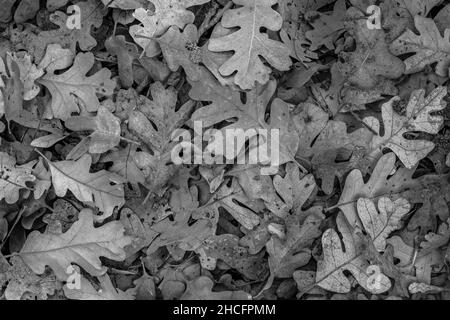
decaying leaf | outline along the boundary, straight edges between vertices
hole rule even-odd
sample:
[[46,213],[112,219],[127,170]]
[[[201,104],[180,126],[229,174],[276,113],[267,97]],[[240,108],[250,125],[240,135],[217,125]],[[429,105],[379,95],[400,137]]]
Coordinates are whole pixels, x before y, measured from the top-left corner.
[[251,295],[242,291],[233,291],[211,292],[214,285],[213,281],[209,278],[205,276],[202,276],[188,283],[186,291],[181,298],[185,300],[251,300]]

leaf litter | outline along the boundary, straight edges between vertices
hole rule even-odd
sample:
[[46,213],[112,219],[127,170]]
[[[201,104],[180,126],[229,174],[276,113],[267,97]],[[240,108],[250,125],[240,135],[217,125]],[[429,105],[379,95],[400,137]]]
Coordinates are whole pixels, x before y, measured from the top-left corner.
[[[45,1],[5,0],[0,15],[0,250],[0,299],[152,300],[159,299],[415,299],[449,299],[450,225],[450,112],[448,106],[450,66],[450,4],[440,0],[379,1],[380,26],[372,26],[367,2],[335,0],[49,0]],[[228,130],[237,130],[237,153],[226,152]],[[280,155],[274,167],[267,157],[254,162],[254,149]],[[263,130],[276,131],[279,136],[263,135]]]

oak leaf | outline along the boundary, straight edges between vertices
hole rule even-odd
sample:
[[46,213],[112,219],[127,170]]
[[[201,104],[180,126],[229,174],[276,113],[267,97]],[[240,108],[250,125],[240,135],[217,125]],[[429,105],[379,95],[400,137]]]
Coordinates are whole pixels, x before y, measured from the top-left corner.
[[407,168],[411,168],[430,153],[434,148],[434,143],[429,141],[421,140],[410,140],[405,138],[405,134],[414,131],[436,134],[440,131],[444,121],[443,116],[431,115],[436,112],[445,109],[447,103],[443,100],[447,93],[447,87],[438,87],[426,97],[423,89],[417,90],[412,93],[407,107],[405,116],[398,115],[393,108],[393,104],[401,99],[397,97],[382,105],[382,115],[384,127],[384,135],[381,137],[381,130],[379,121],[373,117],[368,117],[363,120],[376,134],[369,145],[371,155],[375,157],[385,148],[389,148],[397,155]]
[[35,81],[44,75],[44,71],[36,65],[32,63],[30,54],[22,54],[12,53],[7,56],[7,64],[11,70],[10,64],[12,60],[16,62],[19,68],[20,72],[20,79],[23,84],[23,100],[31,100],[36,97],[39,93],[40,89],[35,83]]
[[305,35],[307,39],[311,41],[310,50],[314,51],[318,49],[323,45],[330,50],[334,49],[334,42],[344,31],[344,22],[346,10],[345,0],[337,0],[334,6],[333,13],[330,15],[323,14],[319,12],[309,12],[308,15],[312,15],[311,24],[314,29],[306,32]]
[[106,274],[97,277],[100,284],[100,289],[95,289],[94,287],[85,277],[81,276],[80,283],[80,288],[69,288],[66,284],[63,288],[65,296],[69,299],[78,300],[134,300],[131,294],[127,293],[115,288],[109,276]]
[[210,40],[208,49],[215,52],[234,51],[234,55],[218,69],[223,76],[229,76],[236,72],[235,79],[235,83],[243,89],[250,89],[254,87],[255,83],[264,84],[268,82],[271,71],[269,67],[265,66],[260,57],[262,57],[271,65],[275,68],[281,71],[289,70],[292,63],[289,56],[289,50],[283,43],[270,39],[267,33],[262,33],[260,28],[265,28],[271,31],[280,31],[283,21],[282,17],[274,10],[271,7],[277,3],[277,0],[233,0],[234,4],[242,6],[236,9],[230,9],[225,12],[221,21],[222,25],[226,28],[230,28],[239,27],[239,30],[227,36]]
[[[97,45],[97,41],[91,34],[92,27],[99,28],[102,24],[105,12],[102,7],[97,1],[89,0],[88,1],[76,3],[80,9],[81,20],[80,20],[81,28],[77,28],[69,29],[67,22],[68,17],[64,12],[58,11],[51,14],[49,18],[51,22],[59,26],[59,29],[53,30],[41,31],[36,40],[46,47],[49,44],[59,43],[64,48],[69,48],[74,54],[76,51],[76,45],[78,44],[81,50],[86,51],[93,49]],[[39,56],[36,62],[40,62],[40,58]]]
[[65,126],[69,129],[75,131],[93,131],[93,133],[89,135],[89,153],[104,153],[119,145],[121,138],[121,125],[120,120],[105,107],[104,106],[100,106],[95,117],[79,116],[75,116],[68,118],[65,122]]
[[374,204],[371,199],[361,198],[357,200],[357,211],[365,231],[370,237],[373,242],[373,244],[378,251],[384,251],[386,247],[386,240],[390,233],[402,227],[401,219],[410,211],[411,207],[407,200],[401,198],[393,201],[386,197],[378,198],[377,206],[378,204],[378,212]]
[[111,73],[106,67],[88,78],[85,74],[91,69],[94,64],[94,55],[91,53],[79,53],[75,58],[74,62],[71,68],[62,74],[47,74],[38,81],[48,88],[52,96],[51,111],[54,117],[65,120],[69,118],[73,112],[80,112],[81,109],[91,112],[97,111],[100,105],[97,95],[104,96],[112,95],[116,83],[110,79]]
[[178,27],[173,26],[163,35],[156,39],[160,46],[168,66],[170,70],[177,71],[181,65],[184,69],[189,79],[196,80],[200,78],[201,74],[205,72],[198,64],[202,59],[200,48],[197,45],[198,36],[197,27],[192,24],[188,24],[182,32]]
[[134,81],[133,66],[132,64],[134,59],[137,58],[138,54],[137,47],[132,43],[126,42],[124,36],[110,36],[105,42],[105,47],[112,55],[117,56],[117,60],[120,82],[123,88],[128,88],[132,86]]
[[72,65],[75,54],[71,50],[67,49],[63,49],[60,44],[49,44],[46,49],[45,55],[39,63],[38,68],[45,70],[48,72],[52,73],[56,70],[61,70],[66,68]]
[[222,261],[249,279],[256,280],[261,279],[267,276],[269,267],[268,267],[267,262],[264,258],[264,251],[262,251],[257,254],[250,254],[247,248],[243,247],[239,244],[239,237],[232,234],[223,234],[216,236],[212,236],[205,239],[202,246],[199,251],[201,257],[204,255],[206,259],[213,259]]
[[251,300],[251,295],[243,291],[229,291],[213,292],[212,290],[214,283],[210,278],[205,276],[201,276],[187,283],[187,287],[185,292],[180,299],[183,300]]
[[121,261],[125,259],[125,252],[123,248],[127,245],[131,243],[131,237],[125,236],[123,227],[121,223],[117,221],[107,223],[100,227],[96,228],[93,226],[94,220],[93,210],[85,209],[79,213],[79,220],[73,224],[66,233],[56,234],[48,232],[42,234],[38,231],[34,231],[29,235],[19,254],[26,264],[37,274],[42,274],[45,270],[45,266],[50,266],[59,280],[67,280],[67,268],[73,263],[78,265],[92,275],[97,276],[105,275],[106,267],[101,264],[100,257],[105,257],[112,260]]
[[21,257],[15,256],[10,259],[10,264],[5,261],[4,265],[6,270],[3,270],[2,261],[0,256],[0,272],[5,275],[7,284],[4,295],[7,300],[21,300],[25,293],[38,300],[45,300],[58,289],[59,284],[54,275],[47,272],[40,276],[35,274],[24,262]]
[[139,159],[143,158],[144,151],[137,151],[137,146],[133,144],[129,144],[126,148],[115,150],[101,157],[101,162],[112,162],[113,164],[109,170],[120,175],[124,178],[129,182],[133,184],[139,183],[145,186],[145,176],[141,169],[143,169],[140,165]]
[[52,162],[47,160],[52,176],[52,180],[56,195],[60,197],[64,197],[69,189],[77,199],[83,202],[95,205],[104,215],[96,217],[100,220],[103,220],[112,215],[115,207],[120,208],[125,202],[123,184],[124,179],[120,175],[103,170],[93,173],[89,172],[91,167],[92,159],[90,155],[86,154],[76,161],[64,161]]
[[[264,86],[252,90],[246,93],[246,103],[242,102],[239,92],[226,87],[222,87],[205,68],[198,68],[199,74],[197,80],[191,79],[192,90],[188,93],[192,99],[199,101],[210,101],[211,103],[196,110],[191,117],[193,121],[201,121],[204,127],[210,127],[228,119],[231,123],[212,135],[214,139],[207,145],[207,150],[215,155],[215,159],[223,155],[228,161],[245,154],[243,149],[245,141],[252,141],[250,150],[267,150],[267,156],[271,158],[270,160],[260,156],[255,162],[261,165],[281,165],[293,160],[300,140],[295,130],[294,125],[290,117],[290,105],[277,97],[271,102],[271,98],[275,91],[276,81],[270,81]],[[227,130],[237,130],[233,134],[240,134],[243,139],[239,139],[231,152],[225,152],[223,137],[227,137]],[[279,142],[278,163],[272,163],[273,156],[272,145],[272,128],[279,131]],[[271,117],[269,123],[265,119],[266,107],[270,104]],[[257,138],[258,133],[264,132],[259,129],[268,130],[267,139]]]
[[446,77],[449,75],[450,58],[450,29],[446,29],[443,38],[435,23],[432,19],[417,15],[414,19],[415,26],[419,32],[419,35],[408,29],[390,45],[390,49],[394,55],[401,55],[407,53],[415,53],[404,61],[406,67],[405,74],[412,74],[423,70],[428,65],[436,63],[436,73],[441,76]]
[[102,1],[104,5],[112,8],[116,8],[124,10],[131,10],[139,8],[146,4],[148,2],[145,0],[102,0]]
[[360,246],[358,237],[343,215],[339,214],[337,218],[337,227],[342,237],[342,241],[335,229],[328,229],[322,234],[323,259],[318,261],[316,277],[316,281],[317,285],[327,290],[340,293],[345,293],[350,292],[352,285],[350,281],[343,272],[348,270],[360,285],[366,290],[374,294],[380,294],[390,289],[391,283],[389,279],[382,273],[379,274],[378,285],[374,287],[369,286],[369,274],[366,272],[370,264],[365,258],[363,254],[363,250]]
[[339,55],[344,62],[337,62],[338,66],[341,72],[352,85],[356,85],[362,88],[369,89],[374,87],[385,78],[391,79],[395,79],[401,76],[405,68],[403,62],[389,51],[389,47],[385,39],[386,36],[383,30],[372,29],[367,28],[367,20],[362,18],[364,14],[353,7],[347,11],[348,20],[347,28],[355,39],[357,49],[353,52],[343,52]]
[[19,200],[19,193],[21,189],[29,189],[26,185],[27,182],[33,182],[37,179],[33,174],[33,167],[37,161],[33,161],[23,165],[19,166],[16,165],[16,159],[4,152],[0,152],[0,168],[1,172],[0,179],[0,199],[5,199],[6,202],[10,204],[15,203]]
[[409,273],[415,276],[415,280],[427,284],[431,284],[431,275],[433,267],[442,265],[443,260],[442,255],[437,249],[429,250],[425,249],[419,250],[405,243],[401,237],[396,235],[387,240],[387,243],[393,247],[394,251],[393,256],[398,259],[397,268],[404,273]]
[[191,111],[194,105],[193,101],[188,101],[176,110],[177,96],[175,89],[171,87],[166,89],[162,83],[156,82],[149,87],[152,94],[153,100],[143,97],[143,103],[128,115],[128,127],[133,134],[138,138],[147,146],[147,150],[136,154],[136,161],[139,168],[145,171],[146,185],[150,190],[154,190],[163,186],[171,176],[175,173],[176,169],[175,165],[170,165],[173,147],[178,143],[174,138],[178,129],[186,122]]

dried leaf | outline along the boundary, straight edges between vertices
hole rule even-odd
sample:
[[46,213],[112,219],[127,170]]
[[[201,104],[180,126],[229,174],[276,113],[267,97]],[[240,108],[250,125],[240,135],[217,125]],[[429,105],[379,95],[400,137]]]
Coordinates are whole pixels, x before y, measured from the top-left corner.
[[404,33],[391,44],[390,48],[394,55],[399,55],[409,53],[416,53],[404,61],[406,67],[405,74],[412,74],[423,70],[428,65],[437,62],[436,69],[436,73],[441,76],[448,76],[450,63],[450,31],[446,29],[443,37],[432,19],[417,15],[414,19],[415,26],[419,32],[417,36],[413,31],[408,30]]
[[[64,120],[68,119],[73,112],[80,112],[80,109],[92,112],[98,111],[99,106],[99,102],[96,95],[106,96],[111,95],[116,85],[114,81],[110,80],[110,71],[104,68],[92,76],[86,77],[86,73],[91,69],[94,64],[94,55],[91,53],[80,53],[75,58],[74,63],[70,69],[64,73],[59,75],[53,74],[47,74],[38,81],[48,88],[52,95],[51,112],[54,117]],[[74,97],[78,97],[77,101]]]
[[261,33],[261,28],[265,28],[272,31],[279,31],[282,26],[282,17],[275,11],[271,7],[277,3],[277,0],[232,0],[237,5],[243,6],[236,9],[230,9],[225,12],[221,21],[222,25],[226,28],[230,28],[239,27],[239,30],[227,36],[210,40],[208,49],[215,52],[234,51],[234,55],[218,69],[223,76],[229,76],[236,72],[235,79],[235,83],[243,89],[252,89],[255,85],[255,81],[260,84],[264,84],[268,82],[271,71],[271,69],[264,65],[260,57],[262,57],[271,65],[275,68],[281,71],[285,71],[289,69],[291,65],[291,61],[289,57],[289,52],[286,46],[280,42],[270,39],[266,33]]
[[1,171],[0,182],[0,199],[4,199],[8,203],[16,203],[19,199],[19,191],[22,189],[27,189],[26,183],[35,181],[36,177],[33,175],[33,171],[32,169],[36,161],[33,161],[29,163],[19,166],[16,165],[16,159],[12,157],[6,153],[0,151],[0,167]]
[[5,272],[7,285],[4,295],[7,300],[21,300],[21,299],[25,293],[30,294],[38,300],[46,300],[48,296],[53,295],[59,284],[54,275],[47,273],[41,276],[36,275],[24,262],[21,257],[11,257],[11,264]]
[[369,264],[363,255],[362,249],[359,247],[358,240],[354,233],[342,214],[338,214],[337,223],[338,229],[342,236],[342,240],[334,229],[327,229],[322,236],[323,256],[323,260],[318,261],[316,280],[317,285],[327,290],[340,293],[345,293],[350,292],[352,285],[348,278],[342,273],[346,270],[350,272],[359,284],[366,290],[374,294],[380,294],[390,289],[392,283],[382,272],[377,279],[378,285],[371,287],[369,284],[369,278],[370,274],[366,273],[368,269]]
[[425,90],[417,90],[413,92],[408,103],[405,116],[401,116],[394,112],[393,105],[399,98],[394,98],[382,105],[382,114],[384,125],[384,134],[382,137],[379,121],[373,117],[364,118],[364,122],[377,133],[370,144],[371,155],[379,154],[385,147],[393,150],[408,169],[413,167],[430,152],[434,149],[434,143],[422,140],[410,140],[405,138],[405,134],[412,131],[426,132],[432,134],[437,134],[441,129],[443,122],[443,117],[431,114],[446,108],[446,102],[442,100],[447,94],[447,87],[438,87],[425,98]]
[[105,46],[108,51],[113,55],[117,56],[118,64],[118,69],[122,87],[127,88],[131,87],[134,81],[133,69],[132,64],[133,60],[137,57],[138,53],[136,46],[134,44],[126,42],[124,36],[116,36],[108,38],[105,42]]
[[305,33],[306,38],[311,41],[310,50],[314,51],[318,49],[324,44],[330,50],[334,49],[334,42],[344,31],[344,21],[345,17],[346,9],[345,1],[341,0],[335,2],[333,13],[330,15],[326,15],[319,12],[313,12],[307,13],[312,16],[311,23],[314,29]]
[[182,1],[174,0],[150,0],[155,7],[155,11],[151,12],[143,8],[137,8],[132,15],[143,24],[143,27],[137,25],[130,27],[129,33],[132,36],[136,43],[142,47],[148,57],[154,57],[160,53],[157,43],[154,39],[162,35],[172,26],[176,26],[182,30],[187,25],[194,22],[195,17],[193,13],[186,9],[196,5],[200,5],[208,2],[211,0],[186,0]]
[[69,129],[75,131],[94,131],[89,137],[89,152],[93,154],[96,153],[104,153],[114,148],[119,144],[121,137],[120,119],[113,115],[106,107],[100,106],[95,117],[77,116],[68,118],[65,122],[65,126]]
[[25,263],[37,274],[42,274],[45,270],[45,266],[50,266],[59,280],[66,280],[67,276],[67,268],[73,263],[77,264],[90,274],[96,276],[104,275],[106,271],[99,258],[102,257],[118,261],[125,259],[125,252],[122,248],[131,243],[131,238],[124,235],[124,228],[120,222],[110,222],[98,228],[93,227],[94,217],[92,210],[84,209],[79,214],[79,218],[66,233],[56,234],[48,232],[44,233],[37,231],[32,232],[28,237],[22,249],[19,254]]
[[123,178],[113,173],[103,170],[93,173],[89,173],[92,160],[91,155],[84,155],[77,161],[64,161],[52,162],[46,159],[52,174],[52,180],[56,195],[61,197],[65,196],[69,189],[78,200],[89,204],[93,204],[104,214],[96,218],[103,220],[112,215],[115,207],[120,208],[125,203],[123,185]]
[[384,251],[386,246],[386,240],[390,233],[402,227],[401,220],[410,210],[411,208],[410,204],[404,199],[399,199],[392,201],[388,198],[383,197],[378,199],[378,212],[374,204],[370,199],[362,198],[358,199],[357,206],[358,213],[365,231],[367,232],[373,242],[373,244],[378,251]]
[[252,296],[243,291],[231,291],[211,292],[214,285],[213,281],[209,278],[205,276],[202,276],[198,278],[187,283],[186,291],[181,298],[183,300],[251,300]]
[[93,286],[85,277],[81,277],[80,284],[80,289],[72,289],[67,287],[67,285],[64,286],[64,293],[68,299],[81,300],[133,300],[133,297],[129,294],[115,288],[109,276],[107,275],[103,275],[97,277],[100,283],[100,289],[96,290]]
[[345,61],[344,63],[338,62],[338,67],[342,73],[351,84],[367,89],[373,88],[381,81],[386,78],[391,79],[396,79],[402,75],[405,67],[402,61],[396,57],[389,51],[389,47],[385,40],[385,34],[383,30],[371,29],[367,28],[367,20],[361,18],[365,16],[358,10],[354,8],[350,8],[347,13],[349,19],[348,28],[355,40],[357,49],[353,52],[345,52],[341,53],[341,58]]

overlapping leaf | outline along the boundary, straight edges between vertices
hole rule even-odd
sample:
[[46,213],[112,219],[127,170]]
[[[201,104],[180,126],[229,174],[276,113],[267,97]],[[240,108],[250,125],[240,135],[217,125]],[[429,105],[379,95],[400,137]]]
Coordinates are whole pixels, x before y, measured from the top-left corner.
[[[87,77],[86,73],[91,69],[94,64],[94,55],[91,53],[80,53],[75,58],[74,63],[71,68],[64,73],[59,75],[53,74],[48,74],[42,77],[39,82],[48,88],[52,96],[51,110],[47,111],[54,117],[65,120],[70,117],[72,113],[77,113],[83,110],[93,112],[97,111],[99,107],[99,101],[97,95],[104,96],[111,95],[116,84],[110,78],[111,73],[108,69],[103,69],[91,76]],[[81,105],[73,98],[77,97]]]
[[234,55],[220,67],[219,71],[224,76],[229,76],[236,72],[235,79],[235,83],[243,89],[250,89],[254,87],[255,83],[264,84],[269,80],[271,69],[264,65],[260,57],[262,57],[271,65],[275,68],[281,71],[287,71],[291,65],[288,49],[280,42],[270,39],[267,33],[261,33],[261,28],[265,28],[272,31],[280,31],[282,24],[282,17],[274,10],[271,7],[277,3],[277,0],[233,0],[234,4],[242,6],[236,9],[231,9],[224,13],[221,22],[225,28],[230,28],[239,27],[239,30],[221,38],[211,39],[209,44],[208,49],[215,52],[234,51]]
[[434,149],[434,143],[422,140],[410,140],[405,138],[405,134],[414,131],[424,132],[432,134],[437,134],[441,129],[443,122],[443,117],[432,114],[438,111],[443,110],[446,106],[446,102],[442,100],[447,94],[447,88],[443,87],[439,87],[434,90],[425,98],[425,90],[417,90],[413,92],[408,103],[405,116],[401,116],[395,113],[393,109],[393,105],[398,99],[397,97],[382,105],[382,115],[384,127],[384,133],[382,136],[380,125],[378,120],[372,117],[365,118],[364,122],[378,134],[372,140],[370,144],[370,149],[373,155],[378,153],[385,148],[393,150],[407,168],[411,168],[415,165],[429,153]]
[[43,233],[36,231],[32,232],[28,237],[20,253],[20,255],[26,264],[37,274],[42,274],[45,270],[45,266],[50,266],[60,280],[66,280],[68,267],[73,263],[80,266],[92,275],[99,276],[103,275],[106,271],[99,258],[104,257],[114,260],[120,261],[125,259],[125,251],[122,249],[131,242],[131,238],[124,235],[124,229],[120,222],[110,222],[98,228],[93,227],[94,217],[92,210],[87,209],[80,212],[79,218],[66,233],[60,234],[54,234],[49,232]]
[[423,70],[428,65],[436,63],[436,73],[441,76],[445,77],[449,75],[450,57],[450,30],[446,29],[443,37],[432,19],[427,18],[417,15],[414,19],[415,26],[419,32],[419,36],[410,30],[406,31],[391,44],[390,48],[393,53],[397,55],[408,53],[415,53],[404,61],[406,66],[405,74],[412,74]]
[[56,195],[61,197],[65,196],[69,189],[77,199],[88,204],[94,204],[103,214],[99,219],[103,220],[112,215],[115,208],[120,208],[125,203],[123,185],[123,178],[116,174],[103,170],[94,173],[90,173],[92,159],[90,155],[85,155],[76,161],[59,161],[55,162],[47,161],[52,175],[52,180]]

